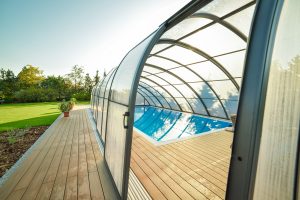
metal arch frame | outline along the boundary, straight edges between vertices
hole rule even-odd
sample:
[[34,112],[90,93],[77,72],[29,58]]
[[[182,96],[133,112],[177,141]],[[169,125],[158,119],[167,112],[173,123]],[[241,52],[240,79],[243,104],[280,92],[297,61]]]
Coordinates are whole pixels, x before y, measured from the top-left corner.
[[[187,103],[191,109],[193,114],[194,112],[195,114],[195,112],[189,101],[187,99],[178,88],[174,87],[171,83],[166,80],[163,79],[155,74],[153,74],[144,70],[144,72],[145,72],[162,80],[169,84],[169,86],[173,87],[182,97],[178,97],[180,98],[184,98],[184,99]],[[147,77],[141,76],[141,78],[149,78]],[[154,80],[153,82],[155,82]],[[161,87],[163,87],[162,85]],[[183,111],[182,109],[181,111]],[[185,110],[184,112],[186,112]]]
[[[138,87],[142,88],[139,90],[144,91],[141,89],[143,89],[150,93],[159,103],[162,107],[164,107],[162,103],[157,97],[158,96],[154,95],[152,91],[151,91],[147,88],[139,84]],[[147,97],[152,98],[150,96]]]
[[148,102],[149,106],[150,105],[149,101],[146,99],[144,95],[139,92],[136,92],[140,94],[138,95],[141,95],[144,99],[144,100]]
[[235,80],[222,64],[221,64],[211,56],[203,51],[197,48],[186,43],[170,39],[161,39],[156,43],[159,44],[170,44],[178,46],[194,52],[201,56],[205,58],[209,61],[211,62],[219,68],[232,82],[239,92],[240,87],[239,86]]
[[165,92],[169,94],[172,99],[173,97],[173,99],[176,103],[178,107],[180,110],[181,111],[183,111],[180,105],[177,101],[175,97],[167,90],[162,86],[151,79],[148,78],[144,76],[140,77],[142,78],[149,81],[153,83],[164,90]]
[[228,29],[234,33],[239,37],[245,42],[247,42],[247,36],[242,33],[241,31],[231,24],[230,23],[223,20],[217,16],[209,13],[196,13],[192,15],[188,18],[204,18],[213,20],[216,23],[220,24]]
[[[185,65],[179,62],[169,58],[163,56],[157,55],[153,55],[156,57],[158,57],[162,59],[169,60],[167,61],[173,62],[180,65],[180,66],[176,67],[178,68],[182,67],[188,70],[193,73],[205,83],[215,95],[219,101],[222,107],[227,118],[228,120],[229,118],[229,117],[228,113],[225,108],[225,107],[218,94],[217,93],[209,83],[201,76],[193,70],[189,68]],[[170,69],[169,69],[167,70],[172,70]]]
[[[154,106],[156,106],[155,102],[148,96],[150,95],[148,95],[143,91],[142,91],[139,87],[137,91],[139,91],[139,93],[143,93],[144,95],[148,97],[149,100],[151,100],[151,102],[152,102]],[[151,105],[150,103],[149,105]],[[148,101],[148,102],[149,102],[150,101]]]
[[[165,100],[171,110],[173,108],[171,106],[165,97],[157,90],[148,84],[140,80],[139,84],[140,83],[142,83],[146,85],[150,88],[154,90],[156,92]],[[143,85],[138,84],[141,86]]]
[[[203,100],[194,89],[193,87],[192,87],[186,82],[181,78],[175,74],[167,70],[155,65],[149,64],[146,63],[145,66],[146,66],[158,69],[167,73],[173,76],[182,82],[183,82],[183,84],[187,86],[196,96],[199,99],[207,113],[208,116],[212,116],[208,110],[206,105]],[[192,109],[194,113],[197,113],[193,110],[195,109]]]

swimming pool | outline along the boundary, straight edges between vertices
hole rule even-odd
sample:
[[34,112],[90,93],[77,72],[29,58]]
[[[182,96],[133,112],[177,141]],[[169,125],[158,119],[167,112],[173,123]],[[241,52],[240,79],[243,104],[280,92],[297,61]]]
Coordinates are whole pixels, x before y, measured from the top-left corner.
[[169,110],[157,108],[149,106],[136,106],[135,111],[135,116],[134,127],[141,133],[146,135],[152,139],[157,142],[169,142],[175,140],[202,134],[224,128],[232,126],[230,122],[208,118],[196,115]]

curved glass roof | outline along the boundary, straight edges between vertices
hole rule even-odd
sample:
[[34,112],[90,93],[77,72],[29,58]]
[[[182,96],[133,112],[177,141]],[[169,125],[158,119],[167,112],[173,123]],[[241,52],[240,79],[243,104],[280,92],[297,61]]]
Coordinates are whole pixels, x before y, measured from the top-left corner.
[[254,10],[255,1],[249,1],[245,0],[239,1],[217,0],[202,8],[179,23],[167,30],[161,37],[153,48],[147,59],[143,69],[139,84],[136,105],[146,105],[215,117],[229,119],[230,115],[235,114],[237,110],[241,80],[243,71],[243,67],[248,35]]

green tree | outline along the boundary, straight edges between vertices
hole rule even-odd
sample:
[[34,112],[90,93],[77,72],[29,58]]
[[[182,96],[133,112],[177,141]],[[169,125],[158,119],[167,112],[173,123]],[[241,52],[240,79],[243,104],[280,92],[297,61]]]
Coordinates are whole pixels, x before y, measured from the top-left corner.
[[31,65],[27,65],[23,67],[21,71],[17,76],[20,87],[21,88],[35,87],[39,85],[44,78],[43,73],[38,67],[35,67]]
[[94,85],[95,85],[99,82],[100,78],[99,76],[99,72],[97,69],[96,74],[94,78]]
[[89,94],[90,94],[93,86],[93,82],[91,78],[88,73],[85,75],[84,84],[84,91]]
[[72,82],[74,86],[75,92],[77,92],[78,88],[80,88],[82,84],[84,71],[83,67],[81,67],[77,65],[76,65],[72,67],[71,73],[66,76],[72,81]]
[[17,83],[17,79],[13,72],[14,71],[9,70],[5,70],[1,68],[0,71],[0,92],[3,99],[3,97],[6,99],[11,99],[15,91],[18,90]]
[[51,89],[56,91],[58,96],[57,97],[58,99],[56,100],[60,100],[67,97],[67,96],[71,96],[69,94],[71,89],[70,84],[67,84],[66,80],[61,76],[56,76],[58,77],[52,76],[48,76],[48,77],[44,79],[41,83],[41,87],[45,89]]

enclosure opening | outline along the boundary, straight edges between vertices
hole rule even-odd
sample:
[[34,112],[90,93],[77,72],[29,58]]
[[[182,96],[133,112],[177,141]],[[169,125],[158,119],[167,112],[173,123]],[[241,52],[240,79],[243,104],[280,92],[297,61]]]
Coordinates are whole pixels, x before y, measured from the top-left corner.
[[225,199],[233,136],[231,119],[236,116],[249,32],[255,6],[255,1],[224,1],[220,0],[211,2],[164,32],[151,51],[144,65],[137,91],[131,157],[131,169],[152,198],[183,199],[189,198],[200,199],[210,199],[214,198]]

